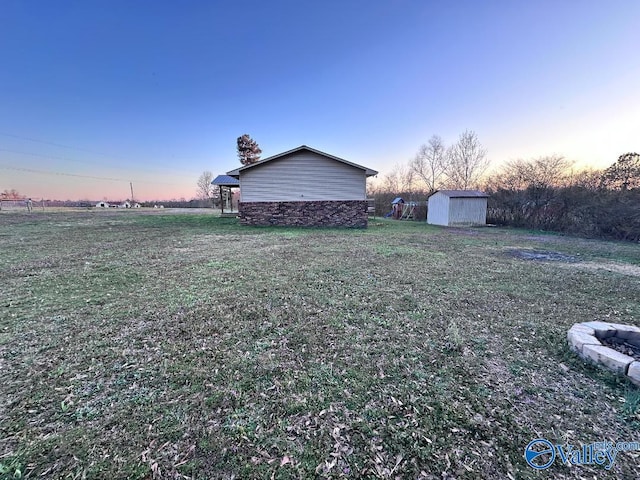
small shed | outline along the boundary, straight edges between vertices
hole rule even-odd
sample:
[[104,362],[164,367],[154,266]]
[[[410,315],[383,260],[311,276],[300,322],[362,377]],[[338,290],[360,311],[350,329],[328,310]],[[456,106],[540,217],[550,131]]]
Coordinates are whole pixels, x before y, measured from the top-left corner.
[[436,225],[449,226],[473,226],[486,224],[487,204],[488,195],[483,192],[475,190],[438,190],[429,197],[428,202],[427,223]]

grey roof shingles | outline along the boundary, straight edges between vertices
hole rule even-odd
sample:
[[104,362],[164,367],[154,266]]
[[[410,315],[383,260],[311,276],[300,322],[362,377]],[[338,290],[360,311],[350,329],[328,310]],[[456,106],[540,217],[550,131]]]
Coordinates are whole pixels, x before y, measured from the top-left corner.
[[490,196],[485,193],[477,190],[439,190],[433,193],[440,193],[445,195],[451,198],[487,198]]

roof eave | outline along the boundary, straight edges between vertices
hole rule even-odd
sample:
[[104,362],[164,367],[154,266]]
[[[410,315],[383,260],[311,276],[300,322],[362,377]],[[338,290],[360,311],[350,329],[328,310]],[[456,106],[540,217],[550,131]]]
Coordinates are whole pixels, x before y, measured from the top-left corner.
[[232,177],[228,175],[224,174],[225,175],[219,175],[214,178],[211,182],[212,185],[220,186],[235,187],[239,187],[239,179],[235,177]]
[[[440,193],[450,198],[489,198],[490,196],[485,193],[478,190],[448,190],[444,189],[442,190],[437,190],[431,193],[430,197],[436,194],[436,193]],[[462,192],[473,192],[473,195],[465,194]]]
[[243,166],[228,172],[227,175],[238,178],[241,172],[247,169],[253,168],[272,161],[302,150],[307,150],[322,156],[324,156],[345,164],[365,171],[366,177],[378,175],[377,171],[368,168],[324,152],[312,148],[305,145],[300,146],[295,148],[272,156],[252,164]]

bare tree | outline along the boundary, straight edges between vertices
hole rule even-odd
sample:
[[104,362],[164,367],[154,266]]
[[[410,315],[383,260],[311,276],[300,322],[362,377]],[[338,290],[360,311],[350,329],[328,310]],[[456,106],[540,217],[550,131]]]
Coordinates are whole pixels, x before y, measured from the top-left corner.
[[602,182],[605,187],[622,190],[626,190],[640,187],[640,154],[636,153],[625,153],[619,157],[616,162],[605,170],[602,178]]
[[444,160],[446,151],[445,146],[441,138],[437,135],[433,135],[427,144],[423,144],[414,158],[409,165],[411,171],[417,175],[419,179],[423,181],[427,188],[429,193],[434,192],[439,184],[441,178],[444,172]]
[[238,156],[242,165],[250,165],[259,161],[262,151],[259,147],[256,141],[251,138],[248,134],[244,134],[237,138],[237,148]]
[[213,179],[213,175],[211,171],[204,171],[200,176],[197,181],[197,197],[200,199],[213,201],[215,190],[214,186],[211,183]]
[[24,197],[15,189],[6,189],[1,193],[0,194],[0,198],[10,200],[16,200],[21,199]]
[[475,132],[467,130],[461,134],[458,142],[451,146],[447,151],[444,168],[444,174],[446,178],[447,187],[459,189],[468,189],[477,185],[478,181],[489,165],[489,161],[486,156],[486,151],[480,143]]
[[395,164],[391,172],[384,175],[382,187],[384,191],[391,193],[396,193],[412,191],[415,185],[415,176],[412,169],[403,164]]
[[501,172],[493,177],[490,182],[492,187],[515,191],[516,190],[524,190],[534,188],[544,188],[565,186],[571,183],[571,174],[570,169],[573,163],[562,156],[556,155],[551,155],[528,160],[521,159],[508,162],[502,167]]
[[582,187],[591,190],[596,190],[600,187],[603,171],[598,169],[588,168],[574,172],[572,172],[570,180],[570,186]]
[[414,171],[408,166],[403,169],[402,182],[404,186],[404,190],[408,191],[412,196],[415,192],[417,188],[416,183],[416,175]]
[[401,175],[399,171],[402,167],[400,165],[396,164],[390,172],[385,174],[382,180],[382,190],[388,192],[399,192],[401,188],[401,178],[400,180]]

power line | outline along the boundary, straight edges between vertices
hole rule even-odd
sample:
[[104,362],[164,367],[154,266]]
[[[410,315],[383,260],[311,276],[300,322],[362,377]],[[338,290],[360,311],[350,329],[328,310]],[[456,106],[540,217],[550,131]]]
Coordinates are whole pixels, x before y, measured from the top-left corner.
[[3,152],[18,154],[23,155],[34,156],[44,158],[55,159],[60,160],[71,161],[80,163],[84,163],[88,164],[93,165],[93,163],[75,159],[64,157],[49,155],[34,153],[15,150],[10,149],[0,148],[0,151]]
[[82,151],[95,154],[106,156],[111,156],[106,154],[88,149],[86,149],[79,147],[75,147],[71,146],[43,140],[31,138],[3,132],[0,132],[1,137],[2,136],[25,140],[33,142],[38,143],[64,148]]
[[[0,136],[8,137],[48,145],[74,150],[82,151],[111,158],[113,160],[117,160],[127,162],[130,170],[131,161],[92,150],[34,138],[17,135],[5,132],[0,132]],[[0,168],[35,173],[97,179],[101,180],[122,181],[128,182],[131,179],[125,179],[102,177],[61,172],[45,171],[25,168],[21,167],[6,166],[0,166]],[[3,148],[0,148],[0,152],[4,152],[58,160],[69,161],[95,166],[100,164],[95,162],[51,155],[28,152]],[[163,166],[160,169],[156,168],[150,169],[145,166],[145,172],[155,172],[161,175],[171,174],[174,178],[179,176],[185,179],[193,177],[185,172],[178,173],[174,170]],[[165,185],[178,185],[174,183],[141,181],[136,180],[136,183],[141,183]],[[179,163],[184,164],[184,160]],[[197,175],[194,171],[193,176]]]
[[[49,171],[39,170],[21,167],[16,167],[0,164],[0,168],[10,170],[27,172],[32,173],[45,174],[49,175],[64,176],[84,178],[112,181],[130,182],[134,180],[130,179],[116,178],[77,174],[62,172]],[[139,180],[135,180],[135,182],[140,183],[163,185],[178,185],[174,183],[154,182]]]
[[[85,148],[72,146],[54,142],[22,136],[5,132],[0,132],[0,136],[8,137],[17,139],[26,140],[31,142],[54,146],[68,149],[81,151],[110,158],[110,159],[125,162],[130,164],[132,161],[124,158],[111,156],[112,155]],[[91,165],[95,165],[97,163],[84,160],[79,160],[66,157],[61,157],[24,152],[6,149],[0,149],[2,151],[12,153],[37,156],[56,159],[67,160]],[[161,167],[165,169],[171,172],[171,168]],[[184,163],[184,161],[180,161],[180,163]]]
[[[114,160],[129,162],[128,160],[111,156],[107,154],[84,148],[71,146],[59,143],[42,140],[13,134],[4,132],[0,132],[0,136],[3,136],[18,139],[25,140],[36,143],[64,148],[74,150],[81,151],[110,158]],[[40,154],[8,149],[0,148],[0,151],[18,154],[69,161],[91,165],[95,165],[96,162],[75,159],[67,157]]]
[[[75,162],[93,166],[97,166],[96,162],[92,162],[84,160],[75,159],[71,158],[52,155],[35,153],[3,148],[0,148],[0,152],[4,152],[22,155],[32,156],[42,158]],[[176,171],[174,170],[166,169],[166,172],[156,169],[153,170],[159,173],[173,173]],[[150,171],[148,168],[144,170]]]
[[0,164],[0,168],[11,170],[28,172],[33,173],[47,174],[51,175],[68,176],[75,177],[96,179],[100,180],[119,181],[127,182],[131,180],[126,179],[105,177],[76,174],[61,172],[46,171],[27,168],[21,167],[16,167],[5,165]]
[[[90,165],[95,167],[97,165],[93,162],[89,162],[81,160],[65,157],[56,156],[52,155],[35,153],[2,148],[0,148],[0,152],[4,152],[37,157],[57,160],[70,161]],[[173,177],[177,176],[174,170],[168,170],[164,172],[160,170],[156,169],[152,170],[144,168],[146,171],[151,172],[155,171],[159,174],[164,174],[171,173]],[[183,174],[182,177],[186,178],[190,178],[192,177]]]

